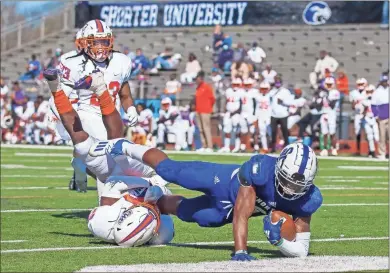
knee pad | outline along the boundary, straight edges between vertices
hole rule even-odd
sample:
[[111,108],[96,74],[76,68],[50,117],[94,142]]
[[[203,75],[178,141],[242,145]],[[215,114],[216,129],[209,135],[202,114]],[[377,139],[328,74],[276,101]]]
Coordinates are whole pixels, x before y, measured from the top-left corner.
[[84,173],[86,173],[86,166],[84,162],[79,158],[72,158],[71,164],[74,170],[77,171]]

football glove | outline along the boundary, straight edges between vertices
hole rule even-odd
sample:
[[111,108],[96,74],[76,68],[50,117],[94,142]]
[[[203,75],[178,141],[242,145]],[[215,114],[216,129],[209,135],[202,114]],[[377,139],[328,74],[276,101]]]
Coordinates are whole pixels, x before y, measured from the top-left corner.
[[245,250],[239,250],[235,252],[231,259],[233,261],[249,261],[256,260],[256,258],[248,254],[249,253]]
[[89,75],[84,77],[75,83],[74,89],[87,89],[93,91],[98,96],[102,95],[103,92],[107,90],[107,88],[106,84],[104,80],[104,75],[101,71],[97,70],[96,70]]
[[266,215],[263,219],[263,225],[264,223],[263,229],[266,236],[269,242],[273,245],[278,246],[282,241],[281,234],[280,236],[281,227],[284,222],[286,219],[285,218],[281,218],[277,223],[272,223],[270,217],[270,215]]
[[126,113],[127,119],[128,117],[129,126],[132,127],[136,125],[137,125],[138,119],[138,114],[135,107],[134,106],[130,106],[127,110]]
[[58,72],[60,72],[56,69],[47,69],[43,71],[43,76],[45,79],[48,85],[51,92],[55,92],[60,89],[59,87],[60,81],[58,76]]

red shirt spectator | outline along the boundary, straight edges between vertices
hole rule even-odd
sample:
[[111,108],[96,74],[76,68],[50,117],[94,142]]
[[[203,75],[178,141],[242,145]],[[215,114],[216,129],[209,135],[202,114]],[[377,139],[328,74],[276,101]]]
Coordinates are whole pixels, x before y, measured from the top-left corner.
[[213,106],[215,102],[215,98],[212,86],[202,80],[198,85],[196,91],[195,97],[196,107],[196,112],[201,113],[207,113],[209,114],[213,112]]
[[336,85],[338,90],[345,95],[348,95],[349,93],[348,83],[348,79],[344,71],[343,70],[339,70],[337,73]]

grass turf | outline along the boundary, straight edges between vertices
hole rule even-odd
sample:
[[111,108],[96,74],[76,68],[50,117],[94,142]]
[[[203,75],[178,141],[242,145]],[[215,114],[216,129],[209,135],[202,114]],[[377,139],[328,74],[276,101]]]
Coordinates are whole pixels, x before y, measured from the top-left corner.
[[[103,247],[109,245],[91,236],[87,230],[86,221],[89,211],[19,212],[3,212],[9,210],[34,209],[92,209],[97,203],[97,196],[93,179],[89,178],[90,190],[85,194],[65,190],[72,173],[70,166],[71,151],[1,148],[1,251],[13,250],[67,247]],[[223,261],[229,259],[232,248],[232,226],[228,225],[221,228],[200,228],[195,224],[183,223],[174,217],[175,231],[174,246],[156,247],[93,249],[16,253],[2,253],[1,268],[2,272],[21,271],[61,272],[78,270],[86,266],[97,265],[115,265],[137,263],[192,262],[203,261]],[[358,161],[320,160],[320,169],[315,183],[322,189],[325,204],[343,204],[356,203],[361,204],[388,203],[388,172],[384,170],[343,169],[338,167],[387,167],[387,162],[368,161],[362,162]],[[368,205],[357,206],[323,206],[314,216],[312,222],[312,239],[376,237],[388,237],[389,210],[387,205],[374,206]],[[388,240],[365,240],[360,241],[312,242],[310,248],[311,255],[340,255],[389,256]],[[206,155],[171,155],[172,158],[180,160],[202,160],[223,163],[243,163],[248,157]],[[267,243],[251,243],[249,250],[255,257],[280,257],[278,250]],[[262,228],[262,218],[251,218],[249,229],[249,241],[266,241]],[[173,185],[172,192],[188,196],[196,196],[199,192],[191,192]],[[229,242],[221,245],[206,244],[202,245],[189,244],[197,242]],[[44,189],[23,189],[23,187],[49,187]],[[12,240],[26,240],[18,243],[6,242]],[[20,153],[34,154],[34,157]]]

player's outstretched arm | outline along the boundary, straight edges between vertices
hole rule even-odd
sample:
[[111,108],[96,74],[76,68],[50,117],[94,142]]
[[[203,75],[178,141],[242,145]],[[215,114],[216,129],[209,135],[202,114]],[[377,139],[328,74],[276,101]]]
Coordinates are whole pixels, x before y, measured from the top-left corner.
[[138,114],[135,107],[134,106],[134,102],[131,93],[130,87],[128,82],[125,82],[122,86],[118,94],[123,108],[126,112],[129,122],[129,126],[134,126],[137,124],[138,120]]
[[264,230],[270,243],[278,247],[282,254],[287,257],[305,257],[308,255],[310,239],[310,224],[311,216],[307,217],[299,217],[295,219],[296,232],[296,237],[295,241],[289,241],[283,238],[281,238],[280,233],[281,223],[273,224],[270,220],[270,216],[268,215],[263,218],[264,226]]
[[248,220],[254,211],[256,196],[255,189],[251,186],[247,186],[241,185],[239,189],[237,197],[234,208],[233,223],[233,230],[235,249],[235,253],[231,260],[243,261],[250,260],[254,260],[255,258],[249,255],[247,251],[248,222]]
[[82,142],[86,140],[89,136],[83,129],[80,119],[77,113],[73,108],[68,98],[63,90],[61,89],[60,78],[58,75],[59,70],[53,69],[48,69],[43,72],[43,75],[47,82],[54,99],[54,102],[62,122],[66,130],[69,134],[71,138],[74,145]]

